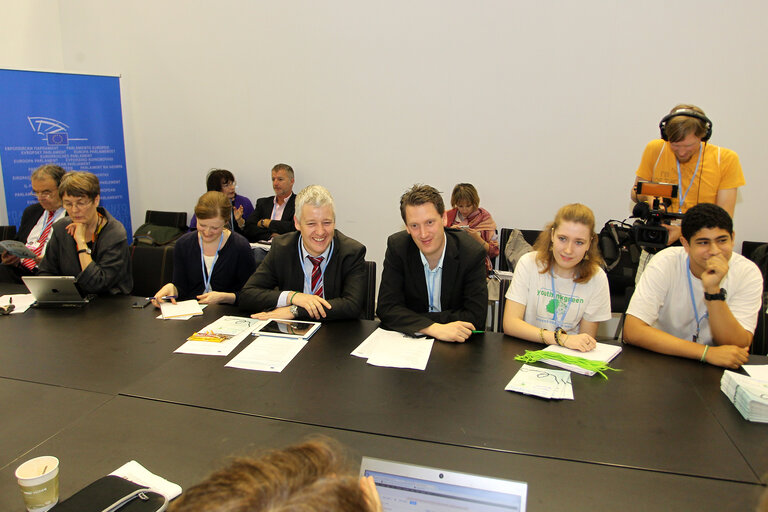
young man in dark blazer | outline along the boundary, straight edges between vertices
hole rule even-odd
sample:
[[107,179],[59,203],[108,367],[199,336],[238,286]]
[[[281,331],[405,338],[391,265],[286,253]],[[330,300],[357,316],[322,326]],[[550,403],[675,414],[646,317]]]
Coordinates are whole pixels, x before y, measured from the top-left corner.
[[257,313],[251,317],[262,319],[311,319],[323,321],[340,319],[359,318],[363,310],[367,286],[364,260],[366,249],[363,245],[335,229],[335,212],[333,200],[329,192],[322,186],[312,185],[301,191],[296,198],[295,227],[298,231],[275,237],[270,250],[266,257],[241,291],[239,305],[244,310]]
[[258,199],[254,211],[248,218],[243,228],[243,233],[250,242],[270,240],[277,235],[294,231],[295,197],[292,190],[294,183],[294,172],[290,165],[284,164],[276,164],[271,171],[272,179],[272,184],[275,195]]
[[488,302],[484,249],[477,241],[459,229],[443,228],[444,204],[440,193],[431,186],[416,185],[401,197],[401,215],[406,225],[406,230],[391,235],[388,240],[378,300],[377,313],[384,327],[410,334],[419,333],[444,341],[463,342],[471,335],[473,330],[484,329]]

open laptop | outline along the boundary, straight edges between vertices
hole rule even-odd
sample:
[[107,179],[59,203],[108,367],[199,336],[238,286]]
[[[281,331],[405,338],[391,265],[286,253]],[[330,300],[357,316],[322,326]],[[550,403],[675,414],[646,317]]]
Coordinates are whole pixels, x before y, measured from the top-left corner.
[[81,307],[88,303],[93,296],[84,296],[77,287],[75,278],[71,276],[23,276],[22,280],[36,300],[32,307]]
[[407,511],[412,512],[454,512],[461,511],[484,512],[494,512],[509,511],[522,512],[526,511],[527,483],[512,481],[378,459],[363,457],[361,465],[360,476],[373,476],[385,512]]

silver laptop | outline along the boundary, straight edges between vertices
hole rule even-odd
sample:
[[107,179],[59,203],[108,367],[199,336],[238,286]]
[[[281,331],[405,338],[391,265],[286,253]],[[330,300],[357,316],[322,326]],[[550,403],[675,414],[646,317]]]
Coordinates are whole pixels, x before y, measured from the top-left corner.
[[36,301],[33,305],[35,307],[78,307],[83,306],[89,302],[92,296],[84,296],[77,287],[75,278],[71,276],[23,276],[22,280]]
[[361,465],[360,476],[373,476],[382,504],[384,511],[393,512],[407,511],[412,512],[455,512],[459,511],[488,512],[513,511],[520,512],[526,511],[527,483],[505,480],[378,459],[363,457]]

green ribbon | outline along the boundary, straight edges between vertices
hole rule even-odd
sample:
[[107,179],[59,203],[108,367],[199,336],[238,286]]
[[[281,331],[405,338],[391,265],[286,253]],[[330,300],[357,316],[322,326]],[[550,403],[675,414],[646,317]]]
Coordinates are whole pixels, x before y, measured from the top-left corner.
[[541,350],[534,351],[526,350],[524,355],[516,355],[515,360],[525,363],[532,363],[537,362],[543,359],[550,359],[559,361],[565,363],[575,365],[590,371],[600,374],[603,378],[608,379],[607,375],[603,372],[608,370],[615,371],[623,371],[619,369],[611,368],[607,363],[600,361],[592,360],[576,356],[572,356],[556,352]]

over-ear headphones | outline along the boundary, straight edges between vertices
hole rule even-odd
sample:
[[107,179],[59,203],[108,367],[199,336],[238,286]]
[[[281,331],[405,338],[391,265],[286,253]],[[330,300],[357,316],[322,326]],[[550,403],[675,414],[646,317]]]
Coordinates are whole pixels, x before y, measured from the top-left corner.
[[706,133],[702,138],[702,142],[707,142],[712,134],[712,123],[710,119],[703,114],[691,109],[678,109],[662,118],[659,124],[661,139],[668,142],[668,137],[666,131],[666,124],[671,119],[678,116],[684,116],[698,119],[703,122],[706,129]]

